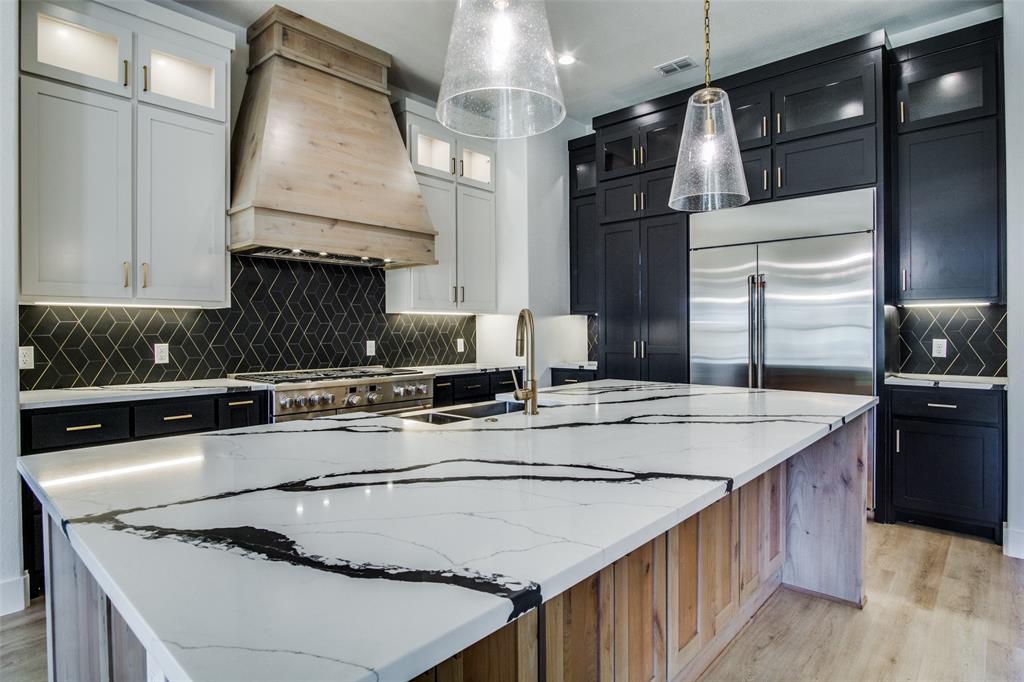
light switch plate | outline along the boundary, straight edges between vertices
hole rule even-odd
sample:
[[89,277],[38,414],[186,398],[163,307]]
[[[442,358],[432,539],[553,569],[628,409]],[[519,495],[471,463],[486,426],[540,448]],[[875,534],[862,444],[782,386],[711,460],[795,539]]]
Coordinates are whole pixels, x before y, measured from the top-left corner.
[[931,356],[936,357],[943,358],[947,357],[947,339],[936,339],[932,339],[932,349]]
[[374,356],[376,353],[376,347],[375,340],[367,340],[366,345],[366,355],[370,356]]
[[167,364],[169,361],[169,344],[156,343],[158,344],[154,344],[154,364]]
[[19,370],[34,369],[34,346],[24,346],[18,348],[18,364]]
[[457,348],[457,352],[461,353],[465,352],[465,343],[463,338],[458,338],[456,344]]

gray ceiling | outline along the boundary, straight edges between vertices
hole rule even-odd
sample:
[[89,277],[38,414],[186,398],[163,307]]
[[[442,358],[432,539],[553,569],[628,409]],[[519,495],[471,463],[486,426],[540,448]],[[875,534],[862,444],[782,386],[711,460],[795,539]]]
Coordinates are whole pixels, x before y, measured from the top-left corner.
[[[664,78],[651,67],[686,54],[702,62],[702,4],[700,0],[547,0],[555,50],[573,52],[580,62],[559,69],[569,116],[588,123],[593,116],[696,84],[704,78],[700,67]],[[893,34],[994,4],[994,0],[715,0],[712,4],[712,79],[881,28]],[[278,0],[284,6],[391,53],[395,63],[391,78],[395,85],[432,99],[439,88],[455,0]],[[183,0],[199,10],[245,27],[275,3],[271,0]]]

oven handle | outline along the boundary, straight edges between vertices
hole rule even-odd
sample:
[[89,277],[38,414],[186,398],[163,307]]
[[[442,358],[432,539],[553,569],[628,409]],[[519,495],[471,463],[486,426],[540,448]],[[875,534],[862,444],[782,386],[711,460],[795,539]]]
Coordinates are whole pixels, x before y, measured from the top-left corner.
[[433,404],[428,402],[417,406],[408,405],[404,407],[373,412],[373,414],[383,416],[392,414],[410,412],[425,409],[430,409]]

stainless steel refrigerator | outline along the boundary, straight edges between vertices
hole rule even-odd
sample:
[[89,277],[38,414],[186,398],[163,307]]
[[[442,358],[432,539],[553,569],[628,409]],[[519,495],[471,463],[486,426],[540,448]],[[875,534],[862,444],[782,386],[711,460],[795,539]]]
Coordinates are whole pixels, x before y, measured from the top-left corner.
[[691,216],[690,289],[690,379],[691,383],[861,394],[873,394],[875,277],[874,222],[874,189],[867,189],[736,208]]

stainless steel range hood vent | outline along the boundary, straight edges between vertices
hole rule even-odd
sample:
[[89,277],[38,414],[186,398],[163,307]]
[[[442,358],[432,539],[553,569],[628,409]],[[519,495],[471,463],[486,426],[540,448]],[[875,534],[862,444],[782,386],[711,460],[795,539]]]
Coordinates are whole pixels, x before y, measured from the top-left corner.
[[267,247],[256,247],[250,250],[238,251],[239,255],[254,257],[293,260],[319,263],[333,265],[371,267],[385,267],[390,266],[390,260],[375,258],[317,253],[310,252],[297,249],[286,249]]
[[231,251],[322,261],[321,253],[331,254],[330,263],[349,256],[348,263],[399,266],[435,263],[433,227],[388,99],[387,72],[391,62],[388,54],[276,5],[247,29],[250,52],[249,76],[232,140],[232,206],[230,210]]

